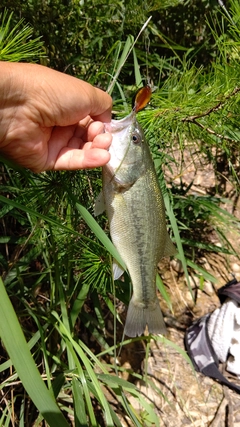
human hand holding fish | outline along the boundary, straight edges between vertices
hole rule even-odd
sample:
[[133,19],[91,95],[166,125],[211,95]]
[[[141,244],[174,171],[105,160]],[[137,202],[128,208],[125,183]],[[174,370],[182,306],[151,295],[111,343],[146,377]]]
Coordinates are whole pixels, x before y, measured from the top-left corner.
[[[159,334],[165,333],[165,326],[156,291],[156,283],[157,267],[160,259],[165,256],[173,255],[176,251],[169,237],[166,226],[164,202],[159,185],[150,151],[142,129],[137,120],[136,115],[137,110],[136,105],[131,114],[120,120],[113,120],[105,125],[106,131],[112,133],[113,139],[109,151],[111,156],[110,160],[103,168],[103,190],[96,202],[95,211],[96,215],[106,209],[109,222],[111,238],[121,257],[126,265],[132,282],[133,294],[129,305],[124,332],[131,337],[142,335],[148,325],[148,333]],[[114,266],[114,280],[123,273],[119,267]],[[142,106],[142,93],[136,104]]]
[[[164,204],[148,145],[145,139],[143,131],[136,119],[137,110],[144,108],[150,97],[149,87],[140,90],[137,96],[134,108],[128,116],[121,120],[114,120],[110,122],[112,101],[108,94],[78,79],[40,65],[0,62],[1,109],[0,124],[0,153],[19,164],[36,172],[51,169],[57,170],[64,169],[68,170],[103,166],[103,196],[110,225],[110,232],[113,242],[126,265],[132,281],[133,293],[129,306],[126,322],[125,332],[129,337],[143,334],[147,324],[150,333],[164,333],[165,327],[156,292],[156,283],[157,265],[161,257],[172,255],[175,251],[166,229]],[[115,279],[121,274],[121,270],[115,268]],[[104,127],[103,122],[108,122],[105,126],[106,133],[103,133]]]
[[0,62],[0,89],[1,93],[0,106],[0,154],[22,166],[30,169],[35,172],[40,172],[46,170],[74,169],[91,168],[101,166],[108,162],[110,157],[108,150],[111,140],[111,134],[104,133],[104,121],[110,121],[111,115],[112,99],[108,94],[79,79],[36,64]]

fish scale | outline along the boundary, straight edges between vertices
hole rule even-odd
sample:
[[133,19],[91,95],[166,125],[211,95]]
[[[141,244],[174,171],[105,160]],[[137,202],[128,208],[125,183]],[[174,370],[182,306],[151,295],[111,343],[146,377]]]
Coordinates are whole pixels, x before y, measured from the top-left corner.
[[158,261],[164,256],[175,254],[175,248],[170,239],[166,228],[165,211],[163,199],[158,182],[151,154],[142,129],[136,118],[136,114],[133,110],[128,116],[120,120],[112,120],[110,124],[106,124],[106,131],[112,132],[113,138],[110,150],[111,158],[108,164],[103,167],[103,195],[110,228],[111,237],[114,244],[126,265],[132,282],[133,293],[128,310],[125,327],[125,334],[131,337],[143,334],[147,325],[149,333],[165,333],[165,326],[156,291],[156,278]]

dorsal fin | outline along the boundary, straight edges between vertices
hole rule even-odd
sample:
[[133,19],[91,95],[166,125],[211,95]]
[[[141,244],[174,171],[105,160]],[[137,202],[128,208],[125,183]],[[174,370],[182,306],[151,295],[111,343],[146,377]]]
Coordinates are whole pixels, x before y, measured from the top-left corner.
[[168,234],[167,232],[167,234],[165,244],[164,250],[163,257],[167,257],[172,256],[176,254],[177,250],[170,238]]

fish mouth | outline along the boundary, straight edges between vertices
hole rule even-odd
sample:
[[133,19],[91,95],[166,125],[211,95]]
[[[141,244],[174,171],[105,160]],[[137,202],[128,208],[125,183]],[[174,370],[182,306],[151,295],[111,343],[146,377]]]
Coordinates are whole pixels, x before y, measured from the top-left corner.
[[112,119],[110,123],[104,123],[105,131],[105,132],[109,133],[113,133],[118,132],[127,127],[128,126],[136,120],[136,115],[135,111],[132,110],[130,114],[129,114],[125,117],[119,120]]

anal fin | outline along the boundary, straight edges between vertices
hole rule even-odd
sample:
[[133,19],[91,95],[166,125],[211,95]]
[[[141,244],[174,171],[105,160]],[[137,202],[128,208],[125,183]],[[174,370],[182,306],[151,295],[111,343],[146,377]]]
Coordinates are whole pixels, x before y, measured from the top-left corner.
[[95,201],[94,212],[94,216],[97,216],[101,214],[105,211],[106,208],[105,203],[103,192],[101,191],[97,197]]

